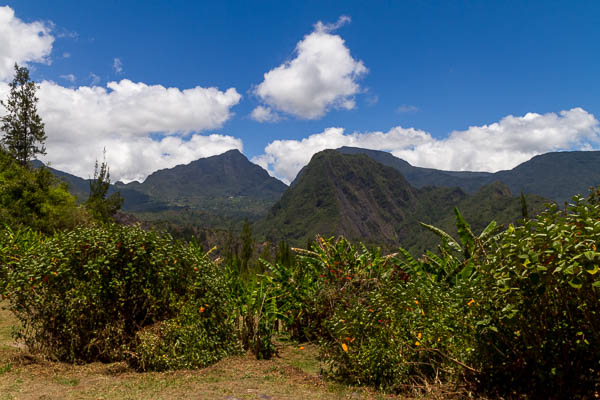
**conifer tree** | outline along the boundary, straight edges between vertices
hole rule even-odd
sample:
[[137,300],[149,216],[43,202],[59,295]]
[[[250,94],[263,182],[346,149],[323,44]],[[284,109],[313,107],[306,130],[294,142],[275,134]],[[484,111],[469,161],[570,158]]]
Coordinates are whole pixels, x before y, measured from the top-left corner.
[[254,251],[254,241],[252,237],[252,233],[250,225],[247,218],[245,218],[242,229],[241,237],[242,245],[241,256],[242,262],[242,266],[245,271],[248,271],[248,264],[253,255]]
[[37,101],[36,92],[38,88],[30,78],[28,68],[20,67],[15,63],[15,78],[10,84],[10,92],[6,100],[0,100],[0,104],[5,108],[7,113],[0,120],[2,124],[0,128],[3,134],[0,142],[6,151],[16,159],[21,165],[26,166],[37,154],[46,155],[44,143],[46,139],[44,124],[37,112]]
[[94,178],[90,182],[90,194],[88,199],[85,204],[88,209],[94,218],[104,222],[108,222],[112,220],[114,215],[122,206],[124,199],[121,199],[120,192],[116,192],[107,198],[107,194],[110,187],[110,174],[106,159],[104,150],[104,159],[100,167],[96,159],[94,171]]

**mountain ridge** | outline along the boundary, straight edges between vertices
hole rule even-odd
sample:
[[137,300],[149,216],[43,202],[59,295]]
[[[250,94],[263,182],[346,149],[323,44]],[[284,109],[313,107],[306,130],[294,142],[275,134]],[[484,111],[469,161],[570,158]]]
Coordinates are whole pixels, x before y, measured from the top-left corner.
[[[435,238],[427,235],[419,223],[423,222],[437,225],[453,215],[453,206],[464,207],[467,203],[475,204],[481,213],[467,213],[476,229],[498,216],[499,223],[513,222],[521,215],[520,199],[512,195],[508,186],[496,181],[471,196],[460,188],[432,187],[414,188],[397,169],[377,162],[365,154],[344,154],[335,150],[325,150],[314,155],[305,170],[268,213],[266,217],[255,224],[256,231],[268,239],[282,238],[296,245],[301,245],[316,234],[329,235],[343,235],[350,239],[390,247],[401,245],[418,251],[428,244],[435,244]],[[531,210],[539,210],[546,201],[538,196],[527,196]],[[444,229],[451,229],[453,224],[445,224]]]
[[510,170],[504,170],[495,172],[447,171],[413,166],[408,162],[383,151],[344,146],[336,150],[344,154],[366,154],[376,161],[394,168],[403,174],[412,185],[418,188],[426,186],[459,187],[469,193],[473,193],[483,186],[488,185],[495,181],[502,181],[511,189],[512,193],[526,193],[540,195],[561,204],[570,200],[573,195],[578,194],[585,195],[590,187],[600,185],[600,151],[581,151],[553,152],[537,155]]

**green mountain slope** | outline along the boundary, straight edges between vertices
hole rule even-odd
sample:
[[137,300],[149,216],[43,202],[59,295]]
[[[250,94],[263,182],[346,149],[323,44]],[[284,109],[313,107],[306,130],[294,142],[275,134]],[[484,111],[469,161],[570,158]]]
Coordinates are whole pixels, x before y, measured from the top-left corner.
[[288,186],[272,177],[261,167],[252,163],[237,150],[231,150],[220,155],[199,159],[188,164],[153,172],[143,183],[135,182],[125,184],[118,182],[114,188],[123,191],[131,190],[152,200],[141,204],[126,197],[124,210],[134,212],[143,219],[153,221],[170,221],[179,225],[184,221],[188,224],[194,225],[223,227],[237,224],[246,217],[253,220],[265,215],[270,207],[279,199]]
[[[521,216],[520,199],[512,195],[509,189],[501,183],[495,183],[482,189],[473,195],[469,195],[459,188],[445,188],[427,187],[420,189],[415,188],[394,168],[381,164],[364,154],[345,154],[332,150],[326,150],[314,155],[294,185],[289,188],[264,219],[255,223],[255,231],[269,240],[285,239],[296,245],[302,245],[319,233],[325,235],[343,235],[350,239],[391,247],[401,244],[406,247],[417,251],[436,243],[436,238],[420,226],[419,222],[432,223],[451,230],[453,224],[446,224],[453,216],[453,206],[468,210],[465,214],[475,230],[494,219],[503,224],[515,220]],[[531,206],[539,209],[544,200],[538,197],[528,197]]]
[[[152,174],[143,182],[133,182],[126,184],[118,182],[111,186],[109,194],[118,189],[124,199],[123,211],[133,213],[143,220],[154,222],[165,222],[180,225],[197,225],[209,227],[223,227],[240,224],[244,218],[255,220],[265,215],[270,208],[281,196],[288,186],[272,177],[261,167],[252,163],[236,149],[222,154],[197,160],[185,165],[179,165],[173,168],[160,170]],[[70,192],[76,196],[80,202],[84,202],[89,194],[89,180],[50,168],[55,175],[68,183]]]
[[473,193],[483,186],[488,185],[496,181],[500,181],[506,184],[512,192],[517,194],[521,192],[538,195],[552,200],[560,204],[571,199],[574,194],[586,194],[590,186],[596,186],[600,184],[600,151],[592,151],[554,152],[536,156],[529,160],[510,170],[493,173],[483,172],[453,171],[443,171],[434,169],[415,167],[387,152],[349,147],[341,147],[338,151],[345,154],[365,154],[382,164],[390,166],[401,172],[412,185],[418,188],[426,186],[432,186],[459,187],[469,193]]
[[241,153],[237,150],[230,150],[220,155],[199,159],[186,165],[179,165],[172,168],[157,171],[147,177],[143,183],[117,184],[117,188],[131,188],[167,202],[180,205],[194,204],[194,198],[243,197],[275,201],[278,200],[287,187],[284,183],[272,177],[261,167],[252,163]]

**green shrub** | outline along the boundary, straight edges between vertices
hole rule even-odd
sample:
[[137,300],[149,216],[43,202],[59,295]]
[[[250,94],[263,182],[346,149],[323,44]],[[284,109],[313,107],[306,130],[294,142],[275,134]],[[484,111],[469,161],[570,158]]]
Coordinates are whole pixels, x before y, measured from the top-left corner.
[[238,335],[243,349],[252,351],[257,359],[270,359],[276,352],[275,346],[272,339],[276,331],[276,320],[281,317],[277,307],[277,291],[269,276],[246,270],[241,272],[238,264],[233,262],[226,265],[224,273],[229,286],[232,290],[235,307],[235,313],[238,325]]
[[7,295],[8,278],[11,273],[20,260],[24,256],[42,243],[47,238],[42,234],[27,228],[13,230],[8,225],[0,226],[0,295],[4,297]]
[[57,180],[47,168],[30,169],[20,165],[10,156],[0,149],[0,222],[8,224],[15,228],[22,227],[27,227],[46,233],[52,233],[57,230],[70,229],[81,223],[85,223],[88,219],[84,210],[76,205],[74,197],[69,194],[66,184]]
[[466,281],[453,284],[438,279],[438,275],[426,272],[426,266],[405,252],[384,257],[364,247],[355,247],[342,238],[336,240],[319,238],[313,252],[306,252],[299,260],[320,270],[318,288],[313,305],[319,311],[312,316],[320,330],[321,352],[330,376],[348,383],[374,386],[380,389],[397,392],[418,380],[435,378],[448,380],[460,375],[460,371],[471,368],[462,362],[472,350],[472,333],[471,291]]
[[[8,285],[12,309],[23,325],[20,335],[31,348],[39,350],[57,359],[69,361],[113,361],[127,358],[134,364],[146,356],[136,354],[136,337],[141,329],[152,326],[160,322],[188,318],[180,312],[192,313],[181,304],[209,304],[211,329],[206,332],[223,336],[217,339],[222,343],[232,341],[231,328],[231,302],[228,289],[217,267],[194,247],[172,242],[172,237],[151,231],[147,232],[137,227],[124,227],[116,225],[79,228],[67,233],[60,233],[27,253],[9,274]],[[199,323],[185,322],[190,326]]]
[[159,322],[153,325],[138,331],[129,358],[129,364],[141,371],[160,371],[187,368],[201,368],[212,364],[228,356],[239,353],[241,349],[238,344],[236,335],[232,325],[227,323],[219,323],[219,319],[224,317],[218,313],[219,307],[205,303],[188,301],[182,304],[180,310],[175,318]]
[[482,371],[480,378],[482,386],[504,393],[516,390],[540,398],[576,397],[590,394],[597,390],[600,381],[600,260],[600,206],[594,193],[587,201],[580,197],[574,197],[574,203],[561,210],[554,206],[518,227],[510,227],[503,234],[499,243],[488,251],[490,261],[486,276],[486,282],[476,296],[481,305],[475,356],[473,362],[478,362]]

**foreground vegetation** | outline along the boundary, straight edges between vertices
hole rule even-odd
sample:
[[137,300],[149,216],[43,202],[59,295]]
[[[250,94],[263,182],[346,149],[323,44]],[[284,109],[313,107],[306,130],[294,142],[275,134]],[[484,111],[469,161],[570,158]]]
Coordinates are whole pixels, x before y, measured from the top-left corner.
[[18,349],[9,331],[19,323],[9,311],[0,309],[0,400],[17,399],[174,399],[191,398],[214,399],[293,399],[297,398],[312,399],[335,399],[346,398],[383,399],[390,397],[365,388],[353,388],[319,378],[318,348],[313,345],[295,346],[288,342],[277,341],[280,356],[270,360],[258,360],[249,353],[227,358],[206,369],[140,373],[131,370],[124,362],[110,363],[87,363],[83,365],[54,362]]
[[318,237],[309,249],[296,249],[297,255],[274,262],[262,261],[260,268],[230,259],[217,259],[192,244],[174,241],[168,234],[111,224],[93,224],[47,236],[30,229],[12,230],[6,225],[0,233],[0,260],[2,264],[2,295],[22,326],[17,336],[34,352],[55,360],[74,362],[122,362],[139,371],[203,368],[230,356],[250,351],[259,359],[269,359],[278,352],[273,338],[282,331],[297,341],[317,343],[324,373],[334,381],[370,386],[388,393],[400,393],[436,381],[492,396],[525,396],[537,398],[562,398],[597,394],[600,370],[599,267],[600,211],[599,192],[594,192],[586,199],[578,197],[564,211],[552,206],[539,215],[502,231],[493,222],[479,234],[475,234],[456,209],[457,239],[432,226],[424,226],[441,237],[439,249],[416,258],[403,249],[389,255],[340,239]]

